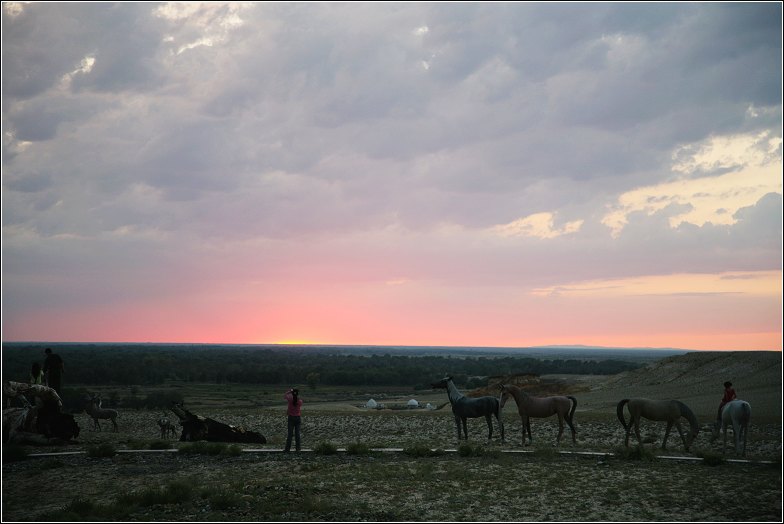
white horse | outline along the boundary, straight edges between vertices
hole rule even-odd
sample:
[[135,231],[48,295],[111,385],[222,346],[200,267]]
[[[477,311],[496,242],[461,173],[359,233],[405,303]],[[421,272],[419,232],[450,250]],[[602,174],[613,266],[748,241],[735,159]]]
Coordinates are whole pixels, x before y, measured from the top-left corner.
[[[720,431],[723,431],[723,444],[722,453],[726,452],[727,436],[727,428],[731,425],[733,429],[735,448],[735,452],[745,456],[746,444],[748,428],[751,414],[751,409],[748,402],[741,400],[733,400],[724,405],[721,412],[721,422],[715,422],[711,443],[718,437]],[[741,437],[742,439],[742,449],[741,446]]]

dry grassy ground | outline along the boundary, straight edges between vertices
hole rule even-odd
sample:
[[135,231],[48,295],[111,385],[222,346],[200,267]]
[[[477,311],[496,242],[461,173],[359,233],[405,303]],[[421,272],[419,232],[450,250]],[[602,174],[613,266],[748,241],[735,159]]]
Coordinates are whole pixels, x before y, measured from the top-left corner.
[[[184,521],[314,520],[439,521],[780,521],[782,516],[781,437],[781,355],[691,354],[653,363],[650,368],[613,377],[572,380],[579,406],[575,417],[579,433],[577,446],[572,444],[567,427],[561,450],[614,452],[623,442],[624,433],[615,416],[615,403],[624,397],[678,398],[691,405],[704,425],[713,418],[724,380],[729,378],[754,409],[746,456],[752,460],[773,461],[774,465],[727,463],[711,466],[704,463],[658,459],[636,460],[555,454],[552,448],[558,426],[554,418],[533,421],[533,453],[501,454],[496,450],[520,450],[521,425],[513,402],[502,413],[508,439],[502,444],[497,435],[487,444],[484,419],[469,420],[469,438],[489,452],[480,457],[451,453],[434,456],[413,456],[399,452],[350,455],[243,453],[237,456],[212,456],[175,453],[119,454],[105,459],[76,455],[22,460],[3,464],[3,521],[77,520]],[[458,444],[449,406],[437,411],[368,410],[357,407],[362,401],[319,402],[318,390],[303,393],[307,402],[303,410],[303,445],[308,449],[328,441],[342,448],[359,442],[374,447],[454,449]],[[117,449],[134,448],[158,439],[157,412],[120,410],[120,433],[92,431],[92,421],[83,414],[76,416],[82,430],[78,444],[56,450],[80,450],[104,442]],[[262,432],[268,437],[267,449],[281,449],[285,436],[285,416],[282,404],[258,409],[200,406],[195,413]],[[658,451],[664,432],[663,424],[647,423],[642,426],[646,449],[663,455],[716,456],[721,450],[721,441],[712,443],[704,430],[688,454],[675,433],[669,437],[667,452]],[[422,403],[444,404],[447,395],[442,391],[430,391],[384,399],[388,405],[415,397]],[[726,493],[733,493],[733,504],[726,504]],[[151,497],[152,490],[170,497]],[[27,449],[39,453],[46,448]],[[30,498],[40,492],[48,496]]]

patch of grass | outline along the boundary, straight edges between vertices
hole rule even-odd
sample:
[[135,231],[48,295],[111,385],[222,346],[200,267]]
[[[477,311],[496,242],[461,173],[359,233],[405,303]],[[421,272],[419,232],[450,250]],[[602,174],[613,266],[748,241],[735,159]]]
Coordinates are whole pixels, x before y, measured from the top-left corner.
[[626,460],[653,461],[656,457],[653,451],[642,446],[629,447],[621,446],[615,448],[615,453],[617,457]]
[[554,458],[560,456],[560,451],[556,447],[550,446],[542,445],[534,448],[534,455],[538,457],[547,458]]
[[159,440],[154,440],[150,442],[148,446],[150,450],[156,450],[171,449],[173,444],[169,441],[163,440],[157,439]]
[[120,503],[105,505],[99,504],[87,499],[76,497],[70,503],[59,509],[41,514],[36,518],[40,521],[72,522],[77,521],[97,521],[126,520],[129,516],[131,512],[131,507]]
[[422,444],[417,444],[403,449],[403,454],[414,457],[421,457],[438,456],[444,454],[444,450],[439,448],[434,450],[429,446]]
[[240,495],[232,491],[225,489],[221,489],[210,494],[208,498],[210,505],[213,510],[227,510],[239,505],[241,501]]
[[127,444],[128,448],[134,450],[138,450],[147,449],[148,445],[147,441],[139,439],[128,439]]
[[697,453],[697,456],[703,459],[703,464],[709,466],[716,466],[724,464],[726,462],[724,457],[721,454],[710,451],[701,451]]
[[87,445],[86,450],[87,456],[94,458],[107,458],[115,456],[116,452],[115,446],[111,443],[107,442],[96,444]]
[[501,456],[500,450],[489,450],[480,445],[476,445],[468,443],[462,443],[457,450],[459,456],[466,457],[472,457],[470,456],[478,457],[482,456],[487,457],[494,457],[496,458]]
[[28,455],[27,450],[23,446],[15,444],[8,444],[2,446],[2,462],[6,463],[19,461],[27,459]]
[[65,463],[61,460],[57,458],[51,458],[43,460],[39,464],[39,468],[42,470],[48,470],[57,469],[65,466]]
[[193,489],[191,485],[183,481],[175,481],[163,486],[152,486],[138,492],[126,494],[118,498],[118,504],[127,505],[137,505],[145,507],[153,506],[159,504],[180,504],[189,501],[193,495]]
[[316,454],[327,455],[337,454],[337,447],[334,443],[327,441],[322,441],[317,444],[313,449]]
[[347,454],[352,455],[366,455],[372,453],[372,450],[370,446],[364,443],[355,442],[349,444],[346,448]]
[[229,445],[225,443],[216,442],[197,441],[183,445],[179,448],[179,452],[187,454],[220,455],[236,456],[240,454],[243,448],[235,444]]

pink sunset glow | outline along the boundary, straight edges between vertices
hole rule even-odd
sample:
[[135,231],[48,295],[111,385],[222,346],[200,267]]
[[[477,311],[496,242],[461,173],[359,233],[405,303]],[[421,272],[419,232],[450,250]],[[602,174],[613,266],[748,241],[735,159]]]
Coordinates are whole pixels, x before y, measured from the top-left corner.
[[[651,4],[373,4],[357,10],[347,4],[229,3],[120,4],[110,13],[90,3],[3,3],[3,341],[390,345],[496,347],[571,345],[728,350],[782,350],[782,190],[781,5],[753,4],[756,16],[738,18],[735,4],[690,4],[662,6],[661,18],[643,16]],[[728,45],[715,51],[717,37]]]

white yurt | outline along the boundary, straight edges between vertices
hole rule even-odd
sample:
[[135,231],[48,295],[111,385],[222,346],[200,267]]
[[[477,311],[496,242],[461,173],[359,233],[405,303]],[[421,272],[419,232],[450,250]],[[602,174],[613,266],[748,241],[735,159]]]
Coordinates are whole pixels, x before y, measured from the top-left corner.
[[373,399],[372,398],[367,402],[365,407],[372,409],[374,409],[378,407],[378,406],[377,402]]
[[409,408],[417,408],[419,407],[419,403],[414,399],[412,399],[408,401],[407,406]]
[[434,410],[436,408],[432,404],[428,402],[426,405],[426,409],[430,410]]

